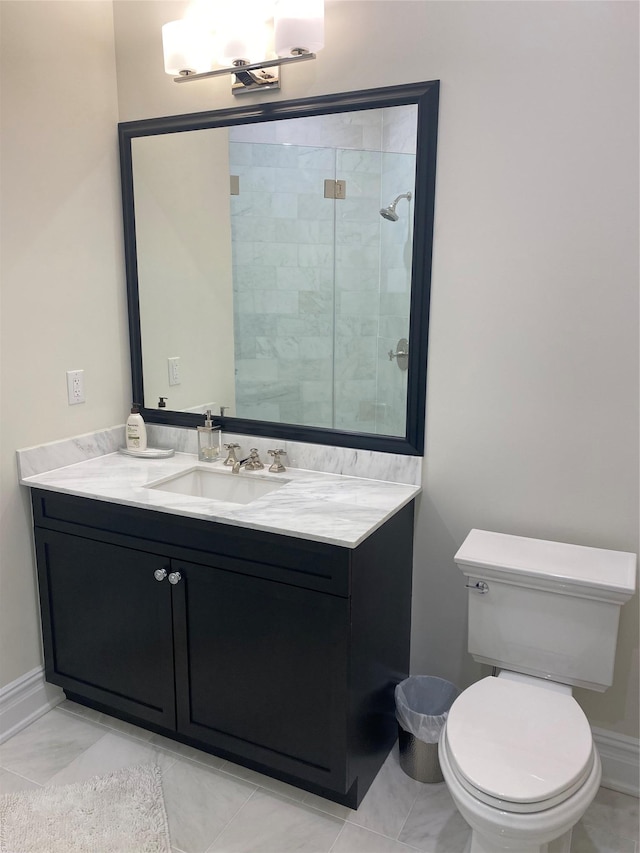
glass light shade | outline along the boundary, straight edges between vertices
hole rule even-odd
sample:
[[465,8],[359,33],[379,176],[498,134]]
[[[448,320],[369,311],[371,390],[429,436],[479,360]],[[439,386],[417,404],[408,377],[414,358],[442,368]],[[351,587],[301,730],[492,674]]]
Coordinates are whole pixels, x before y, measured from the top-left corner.
[[277,55],[281,57],[288,56],[297,49],[304,49],[310,52],[314,53],[322,49],[324,45],[324,0],[278,0],[275,9],[274,21],[275,35],[275,50]]
[[265,59],[268,40],[268,34],[265,21],[259,18],[249,19],[246,13],[237,12],[233,13],[228,13],[224,20],[218,23],[215,54],[217,63],[225,67],[230,66],[238,60],[246,61],[252,63]]
[[165,72],[173,76],[177,76],[186,71],[194,73],[211,70],[214,45],[210,34],[189,20],[178,20],[165,24],[162,28],[162,32]]
[[218,3],[213,0],[190,0],[184,14],[183,19],[199,27],[209,31],[215,31],[220,12],[220,8],[223,4],[221,0]]

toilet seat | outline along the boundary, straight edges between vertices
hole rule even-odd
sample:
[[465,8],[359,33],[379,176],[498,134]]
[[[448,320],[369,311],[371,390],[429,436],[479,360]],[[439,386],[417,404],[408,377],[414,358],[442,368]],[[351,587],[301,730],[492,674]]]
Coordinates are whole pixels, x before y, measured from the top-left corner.
[[594,747],[590,727],[583,712],[571,695],[546,689],[542,680],[540,686],[492,677],[488,677],[472,685],[457,698],[450,710],[443,735],[444,744],[452,770],[461,785],[473,796],[485,803],[505,811],[522,813],[542,811],[562,802],[579,789],[591,772],[594,762]]

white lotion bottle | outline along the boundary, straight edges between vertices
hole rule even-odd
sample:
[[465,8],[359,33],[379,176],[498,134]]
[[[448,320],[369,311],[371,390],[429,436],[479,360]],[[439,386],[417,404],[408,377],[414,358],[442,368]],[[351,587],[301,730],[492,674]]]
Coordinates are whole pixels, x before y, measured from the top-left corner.
[[139,406],[136,404],[132,404],[131,413],[128,418],[126,424],[126,449],[136,451],[145,451],[147,448],[147,436],[145,423],[139,411]]

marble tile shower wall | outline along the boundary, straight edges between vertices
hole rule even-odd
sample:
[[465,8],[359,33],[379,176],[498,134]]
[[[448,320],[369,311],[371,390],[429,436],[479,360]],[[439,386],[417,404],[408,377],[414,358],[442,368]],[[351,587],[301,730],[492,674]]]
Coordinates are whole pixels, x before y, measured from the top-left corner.
[[[230,145],[230,168],[240,179],[240,194],[231,198],[234,263],[234,312],[236,351],[236,413],[240,416],[370,432],[403,434],[406,376],[389,363],[387,354],[408,326],[408,272],[398,268],[405,260],[409,207],[403,212],[402,225],[389,236],[381,231],[381,198],[392,192],[387,204],[399,193],[413,188],[414,155],[381,154],[385,111],[374,111],[261,125],[259,131],[250,126],[235,128]],[[324,198],[324,179],[337,177],[347,182],[347,199],[338,201]],[[336,137],[346,145],[363,146],[335,149]],[[291,139],[306,144],[282,144]]]
[[377,351],[380,271],[380,236],[381,226],[380,207],[382,155],[380,151],[341,150],[336,151],[336,172],[338,178],[346,181],[347,195],[345,200],[335,202],[335,374],[334,385],[335,401],[334,424],[336,428],[375,433],[377,405]]
[[234,281],[234,312],[236,359],[236,412],[237,416],[331,427],[333,404],[333,288],[334,240],[333,201],[323,198],[324,179],[335,176],[335,153],[327,149],[279,144],[230,142],[230,169],[240,178],[240,194],[231,198]]
[[[397,223],[381,219],[380,234],[380,261],[379,318],[377,346],[377,381],[376,432],[387,434],[403,434],[405,425],[405,412],[407,389],[407,371],[400,370],[396,360],[390,360],[389,351],[396,352],[400,339],[409,337],[409,328],[414,198],[410,202],[400,201],[396,210],[399,217]],[[383,153],[382,158],[382,206],[388,205],[401,193],[410,192],[415,196],[415,155],[403,153]]]

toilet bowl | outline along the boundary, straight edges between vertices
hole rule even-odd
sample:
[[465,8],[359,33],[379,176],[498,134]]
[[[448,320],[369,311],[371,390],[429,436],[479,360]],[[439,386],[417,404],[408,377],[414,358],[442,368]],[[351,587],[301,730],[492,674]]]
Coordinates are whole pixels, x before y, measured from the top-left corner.
[[468,650],[477,661],[494,666],[500,674],[482,679],[463,691],[452,705],[439,740],[439,758],[443,777],[458,809],[472,829],[467,853],[569,853],[572,829],[594,799],[601,781],[601,764],[586,717],[571,693],[574,685],[603,692],[612,682],[620,608],[635,592],[637,555],[540,540],[472,529],[454,558],[467,580],[469,621]]
[[586,717],[569,691],[555,689],[556,685],[530,678],[513,680],[507,672],[499,677],[485,678],[464,691],[452,707],[440,738],[439,757],[443,776],[456,805],[473,830],[469,853],[497,853],[502,850],[520,853],[569,853],[572,827],[582,816],[597,793],[601,777],[601,764]]

